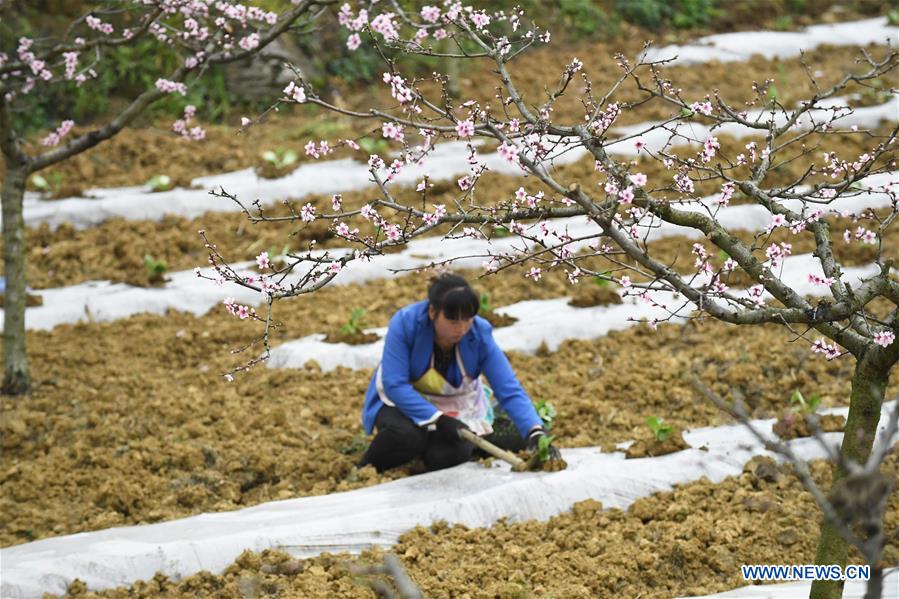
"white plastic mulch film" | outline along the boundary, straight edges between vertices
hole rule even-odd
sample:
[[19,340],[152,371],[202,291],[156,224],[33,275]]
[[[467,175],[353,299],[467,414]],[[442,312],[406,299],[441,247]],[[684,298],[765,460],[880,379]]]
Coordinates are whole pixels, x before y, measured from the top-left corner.
[[[569,468],[557,473],[512,473],[504,463],[488,467],[472,463],[349,492],[273,502],[237,511],[207,514],[156,524],[110,529],[42,540],[0,550],[3,573],[0,595],[5,598],[36,597],[45,592],[62,592],[75,577],[94,589],[109,588],[152,577],[157,571],[178,578],[203,570],[219,573],[246,549],[282,548],[301,558],[337,551],[357,552],[373,545],[389,546],[411,528],[440,520],[483,528],[504,517],[512,521],[549,518],[588,498],[598,500],[607,508],[627,508],[635,499],[704,477],[716,482],[741,473],[745,463],[755,455],[769,455],[743,425],[696,429],[683,434],[691,449],[660,457],[626,460],[623,453],[603,453],[593,447],[561,450]],[[791,440],[790,445],[800,459],[809,460],[826,456],[816,439]],[[831,445],[839,443],[841,433],[829,433],[824,436]],[[770,434],[772,419],[754,423]],[[888,404],[881,415],[882,429],[894,404]],[[847,414],[846,408],[829,412]]]
[[[255,305],[264,299],[262,294],[238,285],[218,286],[189,270],[170,273],[164,287],[150,289],[105,281],[88,282],[60,288],[39,290],[43,305],[26,309],[26,328],[48,330],[60,324],[87,320],[110,321],[144,312],[164,314],[169,308],[201,315],[230,296],[240,303]],[[370,262],[352,261],[337,275],[332,284],[360,283],[390,276],[390,271],[425,266],[434,261],[465,256],[481,256],[489,252],[514,251],[524,243],[517,235],[493,240],[465,238],[446,239],[439,237],[414,239],[400,252],[374,257]],[[850,208],[854,211],[890,206],[891,202],[886,186],[899,180],[899,172],[891,172],[867,177],[862,183],[862,188],[848,197],[835,199],[827,208],[838,212]],[[771,223],[771,215],[764,207],[756,205],[737,205],[717,209],[714,216],[725,228],[761,231]],[[797,255],[787,259],[783,277],[790,277],[790,283],[802,285],[808,271],[822,274],[820,264]],[[596,232],[598,227],[583,216],[552,220],[552,227],[576,237]],[[677,235],[697,237],[697,230],[656,221],[645,232],[649,241]],[[483,261],[483,257],[471,257],[454,261],[455,268],[479,268]],[[681,204],[680,210],[709,210],[713,198]],[[870,274],[866,269],[845,268],[846,280]],[[253,262],[233,264],[238,273],[252,274]],[[792,209],[799,209],[798,200],[784,200],[783,204]],[[589,239],[568,246],[573,252],[587,244]],[[350,249],[328,249],[332,256],[338,256]],[[212,268],[200,269],[208,276],[214,276]],[[297,280],[297,275],[285,280],[284,285]],[[827,292],[823,287],[808,292]],[[800,267],[808,270],[799,273]]]
[[[634,499],[706,476],[715,482],[740,473],[748,458],[767,453],[742,426],[697,429],[683,436],[692,449],[661,457],[624,461],[622,453],[605,454],[592,447],[562,450],[570,468],[558,473],[512,473],[504,464],[488,468],[472,463],[351,492],[273,502],[234,512],[207,514],[157,524],[117,528],[47,539],[0,550],[1,597],[34,597],[46,592],[61,593],[74,578],[84,580],[92,590],[124,585],[162,573],[178,578],[203,570],[220,572],[245,549],[282,548],[301,558],[327,551],[359,551],[374,544],[388,546],[410,528],[439,520],[485,527],[502,517],[514,521],[549,518],[590,497],[608,507],[626,508]],[[265,204],[289,196],[343,192],[371,185],[366,166],[350,160],[336,160],[304,165],[283,179],[261,180],[248,170],[196,179],[199,190],[178,189],[149,196],[145,187],[90,191],[91,198],[45,202],[33,193],[26,196],[25,217],[27,225],[72,223],[77,227],[93,226],[109,218],[160,219],[165,213],[193,217],[212,210],[237,210],[237,206],[207,193],[220,186],[242,198],[260,199]],[[28,309],[27,327],[46,328],[87,318],[110,320],[145,311],[163,312],[170,307],[202,314],[229,294],[244,304],[260,299],[220,289],[183,271],[162,289],[137,289],[102,281],[42,291],[45,306]],[[822,44],[863,45],[897,39],[899,29],[880,19],[811,27],[799,32],[743,32],[710,36],[693,44],[656,49],[647,57],[654,60],[678,55],[677,65],[713,60],[746,60],[748,51],[770,57],[791,57]],[[562,298],[545,302],[520,302],[501,311],[528,320],[532,330],[555,330],[551,337],[511,326],[495,333],[503,348],[530,351],[543,342],[555,348],[564,338],[595,337],[625,325],[627,317],[653,317],[642,304],[572,310]],[[341,364],[353,367],[372,366],[380,356],[380,344],[362,346],[358,355],[340,347],[346,358],[329,360],[316,335],[282,347],[272,365],[300,366],[308,350],[328,368]],[[416,266],[414,254],[437,258],[448,249],[445,240],[416,240],[404,253],[387,256],[373,266],[354,265],[337,277],[338,284],[382,277],[385,269]],[[670,140],[679,145],[710,133],[701,124],[681,123],[673,130],[652,132],[653,122],[617,129],[623,141],[608,144],[610,153],[633,155],[633,136],[642,136],[650,149]],[[439,145],[428,168],[432,179],[447,179],[469,170],[463,143]],[[808,582],[737,589],[710,597],[769,597],[779,599],[807,595]],[[756,206],[733,206],[718,213],[725,226],[758,229],[768,225],[769,214]],[[839,122],[843,126],[876,126],[882,119],[895,120],[899,97],[894,97],[885,105],[857,109]],[[810,256],[795,256],[785,261],[783,280],[806,274],[812,267]],[[800,439],[789,442],[801,459],[818,459],[825,454],[815,440]],[[872,192],[854,198],[851,207],[888,205],[887,194]],[[491,171],[512,174],[521,172],[493,154],[484,156]],[[899,575],[895,569],[889,573],[884,597],[898,597]],[[414,184],[424,173],[410,166],[398,179],[398,184]],[[863,596],[864,584],[847,583],[843,598]],[[452,253],[483,251],[483,244],[469,247],[463,239],[451,249]],[[556,164],[573,162],[585,154],[564,149]],[[554,313],[552,326],[532,326],[540,314]],[[686,233],[667,225],[652,234],[656,237]],[[863,269],[844,269],[847,280],[870,274]],[[873,187],[897,180],[893,172],[869,183]],[[721,128],[715,134],[747,135],[742,128]],[[600,328],[584,327],[585,321],[604,321]],[[829,443],[838,443],[840,433],[826,434]],[[571,229],[593,225],[572,219]],[[770,432],[771,421],[755,423]],[[881,421],[886,422],[891,405],[884,408]]]

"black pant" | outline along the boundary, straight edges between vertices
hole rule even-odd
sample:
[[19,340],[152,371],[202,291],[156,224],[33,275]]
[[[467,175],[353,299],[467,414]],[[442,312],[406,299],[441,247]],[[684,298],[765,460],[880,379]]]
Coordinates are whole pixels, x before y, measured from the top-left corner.
[[384,405],[378,412],[375,422],[377,434],[358,465],[372,464],[380,472],[402,465],[421,456],[428,471],[444,469],[466,462],[471,458],[474,446],[470,443],[461,439],[448,441],[436,433],[428,431],[416,425],[397,408]]

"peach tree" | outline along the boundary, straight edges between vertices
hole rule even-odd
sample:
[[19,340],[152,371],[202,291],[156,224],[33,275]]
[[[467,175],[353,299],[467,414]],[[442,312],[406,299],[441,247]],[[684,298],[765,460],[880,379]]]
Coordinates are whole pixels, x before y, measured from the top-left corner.
[[[890,371],[899,357],[899,289],[883,241],[898,213],[899,183],[894,155],[898,125],[869,123],[848,94],[895,72],[899,54],[891,48],[859,53],[858,66],[824,87],[809,68],[810,95],[788,105],[778,99],[770,80],[747,85],[747,98],[740,106],[726,100],[710,80],[708,89],[686,93],[665,76],[666,58],[651,59],[648,46],[635,57],[616,56],[617,79],[602,92],[596,90],[581,61],[573,56],[561,73],[538,92],[521,88],[509,65],[533,46],[551,43],[551,33],[526,21],[522,10],[489,12],[451,1],[412,12],[395,3],[376,16],[357,5],[343,4],[338,22],[348,30],[350,49],[371,43],[384,57],[383,83],[392,100],[384,106],[355,111],[331,102],[300,76],[286,88],[278,103],[312,103],[343,117],[370,120],[393,152],[367,153],[355,139],[309,141],[305,152],[314,158],[324,158],[340,145],[355,148],[368,166],[374,197],[362,206],[345,206],[336,195],[329,209],[289,204],[290,216],[274,217],[222,189],[218,195],[238,203],[253,222],[292,220],[302,225],[327,219],[335,235],[346,241],[345,249],[296,251],[277,269],[265,256],[256,257],[263,274],[243,275],[207,240],[215,278],[259,291],[268,308],[265,316],[230,302],[231,313],[264,321],[264,354],[226,374],[228,378],[266,358],[272,307],[276,301],[322,289],[355,261],[371,261],[392,246],[404,245],[424,235],[477,239],[483,243],[485,276],[515,268],[537,283],[548,271],[563,271],[573,285],[584,276],[616,281],[627,294],[657,309],[661,315],[641,319],[654,328],[662,320],[712,318],[735,325],[780,324],[790,338],[826,360],[854,359],[847,425],[835,471],[834,485],[871,455]],[[495,75],[488,94],[455,100],[446,74],[417,77],[403,73],[394,59],[397,53],[463,63],[457,72],[483,65]],[[439,145],[453,143],[467,155],[469,168],[456,182],[453,202],[430,203],[428,165]],[[817,563],[847,565],[849,542],[829,517],[822,524]],[[527,176],[513,197],[498,198],[478,185],[493,163]],[[616,123],[647,105],[664,107],[666,118],[616,131]],[[660,256],[653,241],[676,234],[686,237],[683,250],[689,261]],[[866,264],[853,280],[838,255],[846,247],[865,246]],[[576,155],[592,161],[592,173],[572,179],[558,165]],[[397,180],[404,171],[421,173],[412,201],[399,192]],[[581,108],[575,119],[553,117],[558,102],[574,94]],[[816,581],[814,597],[840,597],[841,582]],[[722,133],[752,138],[735,150],[718,139]],[[848,155],[844,140],[863,138],[866,150]],[[517,246],[497,244],[498,230],[514,234]],[[812,252],[802,261],[791,255],[796,244]],[[626,85],[632,92],[627,101],[618,98]]]

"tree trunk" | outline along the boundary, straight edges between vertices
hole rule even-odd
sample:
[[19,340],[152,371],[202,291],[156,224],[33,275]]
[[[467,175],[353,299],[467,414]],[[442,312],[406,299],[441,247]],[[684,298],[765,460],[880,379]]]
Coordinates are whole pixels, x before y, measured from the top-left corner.
[[2,191],[2,229],[4,241],[4,259],[6,286],[4,299],[3,359],[4,372],[1,392],[10,395],[20,395],[30,392],[30,378],[25,347],[25,307],[26,303],[25,242],[25,231],[23,211],[23,201],[27,170],[8,161]]
[[[842,457],[864,464],[870,455],[875,437],[890,371],[890,366],[879,361],[879,352],[869,352],[857,358],[855,370],[852,381],[849,410],[841,450]],[[835,564],[845,568],[848,560],[849,543],[843,539],[834,527],[823,521],[815,561],[818,565]],[[809,595],[810,599],[840,599],[842,595],[843,581],[821,581],[813,581]],[[842,468],[837,463],[833,467],[833,486],[847,474]],[[876,564],[870,564],[873,569]]]

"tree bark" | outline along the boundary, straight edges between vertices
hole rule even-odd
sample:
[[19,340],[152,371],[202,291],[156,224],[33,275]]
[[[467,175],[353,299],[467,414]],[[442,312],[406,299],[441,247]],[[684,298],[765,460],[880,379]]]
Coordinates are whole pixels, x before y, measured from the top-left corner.
[[[848,460],[863,464],[870,456],[880,418],[881,410],[890,373],[890,365],[884,361],[881,352],[869,351],[857,358],[851,386],[850,406],[841,447],[841,455]],[[834,564],[846,568],[850,544],[825,520],[822,524],[815,560],[817,565]],[[809,595],[810,599],[841,599],[843,589],[843,581],[813,581]],[[836,463],[833,467],[833,486],[844,477],[847,473]],[[873,569],[876,564],[870,564]]]
[[24,166],[12,164],[8,160],[2,191],[2,229],[4,241],[4,269],[6,283],[4,309],[3,348],[3,362],[4,372],[1,392],[10,395],[21,395],[29,392],[31,384],[25,347],[25,322],[26,288],[25,257],[26,248],[23,203],[25,184],[28,171]]

